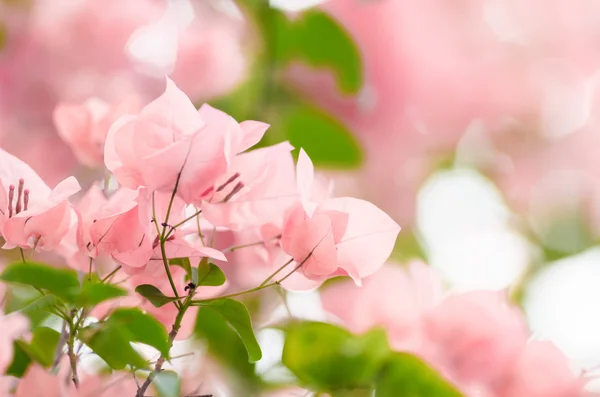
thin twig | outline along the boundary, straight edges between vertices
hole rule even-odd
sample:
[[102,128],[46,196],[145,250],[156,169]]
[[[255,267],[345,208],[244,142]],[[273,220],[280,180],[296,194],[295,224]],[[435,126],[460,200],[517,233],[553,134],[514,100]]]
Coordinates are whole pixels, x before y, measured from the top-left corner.
[[66,343],[68,338],[68,334],[67,327],[68,325],[66,321],[63,321],[63,323],[59,341],[56,349],[52,366],[52,369],[55,370],[59,364],[61,358],[62,358],[64,347]]

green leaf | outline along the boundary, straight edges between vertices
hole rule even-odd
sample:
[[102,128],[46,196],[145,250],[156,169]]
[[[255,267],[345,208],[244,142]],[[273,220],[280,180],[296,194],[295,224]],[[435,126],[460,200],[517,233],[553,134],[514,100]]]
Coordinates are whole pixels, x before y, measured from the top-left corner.
[[167,357],[170,349],[169,345],[167,332],[163,324],[150,315],[145,313],[138,309],[132,308],[119,308],[114,311],[107,321],[107,326],[120,329],[129,342],[139,342],[156,348],[161,353]]
[[351,132],[335,119],[318,109],[305,103],[298,102],[283,112],[282,127],[292,145],[298,149],[302,148],[307,152],[316,166],[334,168],[350,168],[359,167],[363,160],[363,154],[360,145]]
[[193,278],[192,277],[192,267],[189,258],[174,258],[169,260],[169,264],[173,266],[177,266],[183,268],[185,271],[188,278],[189,279]]
[[148,284],[144,284],[136,287],[135,291],[142,296],[147,299],[150,303],[156,307],[161,307],[169,303],[178,300],[174,297],[168,297],[163,294],[158,288],[152,285]]
[[330,324],[315,322],[307,322],[291,327],[284,345],[282,361],[299,379],[302,383],[318,390],[332,391],[350,389],[362,389],[371,387],[374,383],[379,372],[389,354],[389,349],[384,331],[380,329],[375,329],[363,335],[354,335],[346,330]]
[[232,382],[232,386],[236,389],[231,391],[233,395],[257,395],[260,389],[261,379],[256,375],[254,363],[250,363],[247,358],[248,356],[247,350],[237,334],[226,322],[224,318],[211,309],[200,308],[197,316],[195,328],[195,334],[207,346],[208,352],[211,356],[216,358],[223,366],[230,369],[235,376],[236,382]]
[[361,58],[359,51],[351,37],[338,22],[329,15],[316,9],[312,9],[302,14],[301,18],[294,21],[293,42],[292,55],[299,58],[312,66],[329,68],[335,73],[336,79],[341,90],[346,93],[358,93],[363,85],[363,77]]
[[20,378],[24,375],[27,369],[31,363],[31,359],[27,353],[22,349],[17,341],[13,341],[13,358],[4,375],[12,376]]
[[179,397],[181,389],[181,381],[177,373],[172,371],[163,371],[158,373],[154,380],[153,379],[153,384],[157,392],[160,397]]
[[80,289],[77,273],[73,270],[53,267],[45,264],[30,262],[25,262],[12,264],[6,267],[0,276],[0,280],[8,282],[29,285],[39,289],[43,289],[63,299],[68,302],[74,303]]
[[253,330],[249,313],[244,304],[238,301],[231,299],[220,299],[218,300],[199,303],[201,307],[200,311],[207,310],[212,310],[224,319],[227,324],[235,331],[243,343],[247,351],[250,363],[258,361],[262,358],[262,352],[256,338]]
[[94,306],[105,301],[128,295],[127,291],[124,289],[115,285],[95,283],[97,284],[86,284],[78,297],[78,305],[83,306]]
[[32,330],[36,329],[39,325],[43,324],[50,315],[51,309],[55,304],[59,304],[59,299],[52,295],[43,295],[32,287],[26,285],[14,284],[8,286],[5,296],[4,307],[5,314],[9,314],[15,312],[20,312],[29,318]]
[[55,353],[60,337],[60,333],[53,329],[46,327],[40,327],[34,332],[31,344],[21,340],[16,341],[22,351],[28,355],[30,359],[38,363],[44,367],[49,367],[53,362]]
[[97,330],[94,329],[96,324],[92,326],[80,330],[79,336],[90,349],[106,362],[112,369],[118,370],[122,370],[128,365],[134,368],[146,368],[148,364],[131,345],[127,333],[117,327],[111,326],[102,326]]
[[268,51],[272,59],[282,66],[292,61],[300,60],[315,68],[325,68],[332,71],[342,92],[350,94],[359,93],[363,83],[363,70],[360,52],[348,32],[331,16],[317,9],[312,9],[291,20],[280,11],[272,9],[261,9],[256,14],[263,26],[263,35],[266,42]]
[[420,359],[412,355],[404,353],[393,353],[381,373],[376,385],[376,397],[395,397],[399,396],[408,397],[428,397],[432,396],[441,397],[460,397],[463,395],[439,374]]
[[222,270],[218,266],[213,263],[209,263],[203,259],[200,263],[197,270],[197,282],[192,281],[198,286],[219,286],[223,285],[226,281],[226,277]]

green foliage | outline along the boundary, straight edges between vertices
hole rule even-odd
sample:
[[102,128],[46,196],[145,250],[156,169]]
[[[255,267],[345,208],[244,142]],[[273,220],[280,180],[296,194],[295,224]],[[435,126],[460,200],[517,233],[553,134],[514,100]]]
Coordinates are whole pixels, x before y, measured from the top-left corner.
[[125,334],[130,342],[139,342],[156,348],[163,355],[168,356],[169,350],[168,334],[163,324],[150,315],[135,308],[119,308],[113,312],[106,322],[108,327],[118,328]]
[[26,263],[22,262],[12,264],[6,267],[0,276],[0,280],[8,282],[29,285],[35,288],[44,290],[70,303],[74,303],[80,290],[77,274],[74,270],[58,268],[39,263],[29,262]]
[[350,168],[359,166],[363,160],[363,155],[360,145],[352,134],[339,122],[324,112],[309,104],[297,101],[284,111],[281,121],[281,127],[285,132],[287,138],[298,151],[301,146],[309,154],[315,166],[326,167],[335,167]]
[[408,397],[428,397],[432,396],[441,397],[462,397],[460,393],[434,370],[420,359],[412,355],[404,353],[393,353],[386,364],[377,382],[375,397],[395,397],[399,396]]
[[223,317],[215,311],[205,308],[199,309],[195,327],[195,335],[206,344],[209,353],[237,375],[242,384],[239,392],[251,395],[256,391],[260,380],[255,373],[255,364],[250,362],[249,363],[247,350],[236,332],[228,324]]
[[134,368],[146,368],[148,364],[133,348],[130,343],[127,333],[117,328],[109,326],[100,326],[98,330],[95,325],[82,329],[79,333],[80,338],[101,358],[106,362],[109,367],[116,370],[122,370],[128,365]]
[[163,371],[158,373],[154,379],[153,384],[159,396],[160,397],[179,397],[181,389],[181,381],[177,373],[173,371]]
[[6,375],[15,377],[20,378],[24,375],[27,369],[31,363],[31,359],[27,353],[20,346],[19,342],[14,340],[13,345],[13,358],[5,373]]
[[189,258],[174,258],[169,260],[169,264],[173,266],[178,266],[184,269],[189,280],[190,279],[192,278],[192,269],[191,265],[190,260]]
[[120,287],[111,284],[89,283],[85,283],[77,299],[77,304],[82,307],[87,306],[95,306],[105,301],[120,297],[127,296],[127,291]]
[[169,297],[165,295],[156,287],[152,285],[148,284],[144,284],[136,287],[135,291],[139,294],[145,298],[153,305],[158,308],[164,306],[164,305],[177,300],[177,298],[173,297]]
[[30,360],[38,363],[44,367],[49,367],[53,362],[56,349],[60,339],[60,333],[48,327],[40,327],[33,332],[33,337],[30,343],[28,343],[22,340],[17,340],[16,343],[22,352],[23,352],[28,356]]
[[315,322],[305,322],[291,327],[284,345],[282,361],[304,385],[322,391],[335,391],[348,393],[348,390],[367,389],[373,386],[378,374],[389,354],[389,349],[384,331],[376,329],[362,335],[354,335],[346,330],[330,324]]
[[359,93],[363,83],[363,73],[360,53],[354,42],[348,33],[334,18],[320,10],[314,9],[308,10],[292,20],[288,19],[283,13],[277,10],[262,10],[259,15],[264,27],[264,37],[267,44],[267,50],[278,65],[283,66],[290,62],[300,60],[315,68],[324,68],[332,71],[342,92],[349,94]]
[[262,352],[256,338],[253,330],[249,313],[245,305],[241,302],[231,299],[217,299],[219,300],[200,302],[198,303],[201,307],[200,311],[207,310],[213,311],[221,317],[232,330],[237,334],[247,350],[248,358],[250,362],[256,362],[262,358]]
[[[193,276],[192,281],[198,286],[219,286],[223,285],[226,281],[226,277],[222,270],[218,266],[203,259],[199,264],[198,268],[192,269],[194,277]],[[196,272],[194,273],[194,269]]]
[[163,355],[168,356],[169,350],[169,344],[167,332],[164,326],[151,316],[135,308],[119,308],[104,322],[87,327],[80,332],[81,339],[112,368],[119,370],[124,368],[128,365],[134,368],[146,368],[148,363],[134,350],[130,343],[134,342],[141,343],[154,347]]

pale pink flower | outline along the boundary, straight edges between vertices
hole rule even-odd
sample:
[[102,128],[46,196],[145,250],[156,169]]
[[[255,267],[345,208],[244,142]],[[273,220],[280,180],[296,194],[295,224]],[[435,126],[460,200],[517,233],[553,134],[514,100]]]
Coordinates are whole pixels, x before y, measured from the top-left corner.
[[321,296],[324,309],[340,320],[353,332],[362,333],[375,326],[385,327],[390,343],[395,349],[412,351],[425,355],[429,355],[432,347],[424,335],[424,321],[427,315],[443,298],[443,285],[440,276],[422,262],[416,261],[404,268],[399,265],[385,265],[381,270],[365,279],[362,287],[358,287],[351,282],[339,282],[323,289]]
[[3,248],[7,249],[16,247],[52,249],[58,246],[70,228],[72,211],[68,198],[80,190],[79,184],[74,177],[70,177],[59,183],[54,189],[50,189],[38,175],[24,162],[10,154],[0,148],[0,233],[6,241]]
[[318,204],[312,213],[307,212],[300,203],[290,210],[282,232],[281,247],[288,254],[301,266],[298,271],[307,278],[316,282],[321,282],[328,278],[338,275],[350,275],[358,285],[361,279],[376,272],[388,258],[392,251],[400,228],[390,217],[374,205],[366,201],[353,198],[332,198]]
[[294,203],[298,196],[294,179],[294,164],[291,152],[293,148],[287,141],[276,145],[247,152],[234,157],[227,176],[220,177],[215,186],[214,193],[202,205],[203,214],[209,222],[216,226],[224,226],[237,230],[243,227],[258,226],[270,223],[280,223],[286,210]]
[[198,112],[189,99],[168,77],[165,93],[143,108],[139,115],[121,117],[111,128],[106,139],[105,152],[105,163],[121,185],[133,189],[143,186],[153,191],[158,190],[172,193],[180,173],[177,194],[187,203],[196,202],[212,190],[217,179],[226,173],[231,163],[233,156],[255,145],[261,138],[267,128],[266,124],[250,121],[239,124],[231,117],[205,104]]
[[450,296],[429,313],[426,320],[425,331],[428,337],[438,348],[438,354],[436,358],[452,377],[465,384],[472,382],[491,383],[500,379],[511,367],[525,345],[529,336],[525,320],[521,312],[509,304],[505,293],[496,291],[474,291]]
[[105,141],[110,127],[120,116],[127,114],[134,114],[140,109],[137,100],[133,98],[113,104],[108,103],[98,98],[90,98],[81,103],[74,103],[62,102],[57,105],[53,114],[54,123],[61,138],[70,146],[80,163],[90,167],[96,167],[103,164],[104,157],[103,153]]
[[569,365],[567,358],[555,345],[549,342],[533,341],[525,346],[518,358],[512,365],[510,373],[499,388],[501,397],[581,397],[585,383],[581,377],[577,375]]

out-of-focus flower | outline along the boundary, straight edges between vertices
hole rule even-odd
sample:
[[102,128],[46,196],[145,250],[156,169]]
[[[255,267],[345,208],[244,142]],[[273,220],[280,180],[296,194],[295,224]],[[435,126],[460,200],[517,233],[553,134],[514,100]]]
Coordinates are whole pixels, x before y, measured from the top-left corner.
[[96,98],[91,98],[80,104],[63,103],[58,104],[54,111],[54,123],[60,136],[71,148],[80,162],[90,167],[95,167],[103,164],[104,154],[104,145],[110,126],[121,116],[125,114],[132,114],[138,111],[139,107],[137,99],[132,98],[113,105]]

